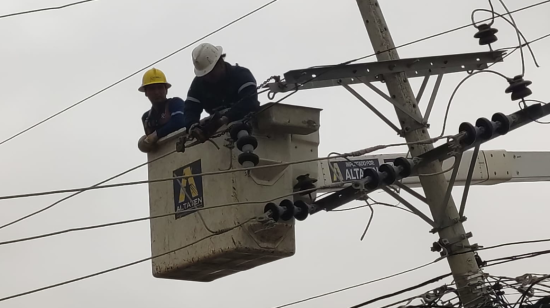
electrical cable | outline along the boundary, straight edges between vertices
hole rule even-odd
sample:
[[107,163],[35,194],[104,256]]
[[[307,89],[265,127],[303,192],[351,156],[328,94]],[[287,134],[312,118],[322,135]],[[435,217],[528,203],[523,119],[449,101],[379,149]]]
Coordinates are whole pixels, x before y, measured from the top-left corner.
[[290,303],[275,307],[273,308],[279,308],[288,307],[294,305],[323,297],[356,288],[362,286],[368,285],[373,283],[385,280],[405,274],[411,272],[418,270],[433,264],[441,260],[436,260],[414,268],[394,274],[373,280],[348,287],[329,292],[318,295]]
[[175,249],[153,256],[149,257],[129,263],[109,269],[91,274],[59,283],[36,289],[13,295],[2,298],[0,298],[0,302],[3,301],[23,296],[68,284],[87,279],[104,274],[115,271],[141,263],[157,258],[173,253],[186,248],[210,238],[214,236],[229,232],[257,218],[258,217],[254,217],[232,227],[220,230],[213,234],[204,237],[191,243]]
[[[55,117],[107,90],[130,78],[151,66],[160,62],[189,47],[197,42],[214,34],[244,18],[279,0],[274,0],[261,7],[239,18],[189,44],[164,57],[122,79],[106,87],[82,100],[43,120],[6,139],[0,142],[1,145],[7,142]],[[387,52],[411,45],[437,37],[463,29],[470,27],[470,22],[469,24],[442,32],[419,39],[385,50],[379,52]],[[315,67],[325,67],[332,68],[342,66],[371,57],[376,55],[378,53],[374,53],[369,55],[364,56],[347,61],[337,65],[317,66]],[[515,13],[548,3],[550,2],[550,0],[546,0],[511,11],[510,14]],[[313,80],[323,74],[322,72],[321,74],[307,81],[303,85]],[[284,99],[296,93],[295,90]],[[482,21],[492,20],[490,18]],[[508,15],[508,13],[503,15]]]
[[[493,14],[492,15],[490,23],[488,25],[489,27],[493,25],[495,20],[495,13],[494,7],[491,0],[488,0],[491,10],[486,10],[484,11],[488,11]],[[472,24],[475,28],[479,28],[478,27],[476,24],[475,19],[474,17],[476,12],[483,10],[484,9],[475,9],[471,14],[471,18]]]
[[[523,100],[518,102],[518,104],[519,108],[523,110],[523,108],[524,107],[526,108],[527,107],[526,102],[534,102],[545,105],[548,104],[539,100],[527,99],[526,101],[525,99]],[[550,122],[542,122],[538,120],[535,120],[531,118],[531,120],[532,120],[537,123],[540,124],[546,125],[550,124]],[[522,102],[524,106],[523,106],[522,108]]]
[[[396,47],[381,51],[378,53],[386,52],[401,48],[418,43],[424,41],[437,37],[461,30],[470,27],[471,23],[466,24],[468,25],[461,26],[432,35],[419,39],[403,44],[396,46]],[[550,0],[546,0],[534,4],[517,9],[501,15],[504,16],[530,9],[534,7],[542,5],[550,2]],[[376,55],[377,53],[369,54],[343,63],[348,64],[368,58]],[[488,18],[479,22],[489,21],[493,18]],[[320,68],[324,66],[318,66],[314,68]]]
[[129,75],[106,87],[85,98],[41,121],[40,121],[33,125],[0,142],[0,145],[2,145],[9,141],[30,130],[71,109],[100,94],[134,76],[152,66],[188,48],[194,44],[202,40],[211,36],[224,29],[249,16],[280,0],[273,0],[265,4],[236,19],[217,29],[211,32],[175,51],[169,54],[141,69]]
[[0,229],[2,229],[29,218],[47,210],[52,208],[58,204],[88,190],[96,189],[98,187],[102,184],[117,178],[137,169],[148,164],[156,161],[166,157],[176,152],[175,150],[168,153],[160,156],[150,161],[140,164],[125,171],[109,178],[89,187],[79,189],[73,194],[63,198],[43,208],[32,213],[12,221],[6,224],[0,226]]
[[513,24],[514,29],[515,28],[518,41],[518,45],[520,49],[521,58],[522,64],[522,71],[521,76],[523,77],[525,74],[525,64],[524,53],[520,36],[520,32],[514,19],[513,15],[509,10],[503,0],[499,0],[499,1],[506,11],[510,18]]
[[465,81],[474,76],[480,73],[492,73],[502,77],[503,78],[508,81],[508,78],[504,75],[498,72],[497,72],[490,70],[480,70],[482,71],[477,71],[470,74],[460,81],[456,88],[453,91],[447,106],[446,109],[443,125],[441,133],[439,137],[440,138],[444,135],[447,123],[448,116],[451,105],[455,95],[460,87]]
[[15,13],[12,13],[4,15],[0,15],[0,19],[4,18],[9,17],[27,14],[45,11],[53,10],[57,10],[77,5],[82,4],[89,2],[95,1],[97,0],[83,0],[85,1],[81,1],[64,5],[39,9],[32,10]]
[[[441,138],[435,138],[407,143],[408,142],[379,145],[344,154],[339,154],[339,156],[330,156],[297,161],[267,165],[234,169],[219,171],[205,172],[192,175],[187,175],[174,177],[170,177],[157,179],[128,182],[105,185],[95,185],[91,187],[56,190],[23,194],[0,196],[0,200],[13,199],[40,196],[72,192],[80,192],[83,190],[91,190],[143,184],[166,181],[170,181],[178,179],[184,179],[192,177],[209,176],[238,172],[243,171],[248,171],[275,167],[280,166],[285,166],[324,160],[331,158],[342,158],[362,156],[385,148],[410,145],[428,143],[432,143],[440,139],[452,137],[450,136],[445,136]],[[126,172],[124,174],[129,172],[149,163],[144,163],[144,164],[137,166]],[[122,175],[122,174],[109,179],[111,180]],[[102,182],[103,184],[109,180],[106,180]],[[157,160],[165,156],[154,159]]]
[[399,295],[409,291],[411,291],[425,286],[436,282],[452,275],[452,273],[448,273],[443,275],[436,277],[417,285],[403,289],[399,291],[395,292],[382,296],[376,298],[362,303],[351,307],[352,308],[357,308],[365,306],[381,300]]
[[367,206],[370,208],[371,212],[368,222],[368,223],[360,239],[362,242],[364,238],[365,237],[367,232],[370,227],[371,223],[373,219],[374,213],[374,209],[370,203],[366,199]]
[[[502,15],[493,11],[491,11],[484,9],[477,9],[473,12],[480,11],[485,12],[489,12],[497,15],[511,25],[523,39],[523,41],[526,43],[522,45],[521,40],[518,46],[515,47],[519,49],[519,46],[524,46],[528,47],[528,48],[536,66],[536,67],[540,67],[537,61],[534,53],[531,47],[530,46],[528,41],[523,34],[518,28],[516,28],[512,21],[511,21]],[[494,62],[496,63],[490,64],[493,65],[499,62]],[[498,50],[501,50],[506,48],[502,48]],[[525,63],[523,63],[524,67]]]
[[[386,203],[380,202],[375,201],[372,198],[368,197],[375,202],[372,205],[371,203],[372,206],[377,205],[381,205],[386,207],[398,209],[412,214],[416,215],[416,214],[408,209],[400,207],[399,206]],[[360,206],[353,207],[351,208],[339,209],[335,209],[328,211],[331,212],[342,212],[355,210],[365,208],[369,206],[367,205],[362,205]]]
[[335,184],[298,191],[283,195],[267,200],[247,201],[241,202],[229,203],[201,208],[196,208],[179,211],[175,211],[165,214],[144,217],[102,224],[95,225],[84,227],[72,228],[45,234],[0,242],[0,246],[45,238],[58,235],[75,232],[96,229],[120,225],[143,221],[167,217],[182,213],[188,213],[199,212],[227,207],[244,205],[258,203],[268,203],[283,198],[299,194],[312,192],[321,189],[323,189],[339,187],[339,184],[345,184],[343,183],[333,183]]

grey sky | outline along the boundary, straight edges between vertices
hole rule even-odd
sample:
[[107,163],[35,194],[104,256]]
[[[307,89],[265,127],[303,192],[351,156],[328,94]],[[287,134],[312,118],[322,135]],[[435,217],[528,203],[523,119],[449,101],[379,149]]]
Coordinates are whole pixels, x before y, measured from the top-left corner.
[[[214,1],[132,0],[105,0],[61,10],[0,19],[0,33],[2,62],[0,111],[3,115],[0,139],[4,139],[162,57],[264,3],[251,0]],[[297,225],[297,251],[296,256],[210,283],[195,283],[153,279],[150,262],[73,284],[0,303],[0,307],[31,307],[37,305],[49,307],[271,307],[391,274],[435,260],[438,255],[429,251],[436,238],[423,221],[405,212],[376,206],[374,220],[364,242],[358,241],[370,214],[368,209],[339,213],[320,213]],[[146,155],[137,150],[137,141],[142,134],[140,116],[151,104],[138,90],[142,73],[131,79],[0,147],[0,195],[88,186],[145,161]],[[205,40],[224,47],[228,61],[250,68],[259,82],[292,69],[338,63],[373,52],[354,0],[281,0],[275,4]],[[41,287],[150,256],[149,222],[145,222],[71,234],[0,247],[0,297]],[[487,245],[525,239],[549,238],[546,183],[525,183],[472,188],[468,200],[466,229],[474,234],[471,242]],[[70,228],[145,216],[149,214],[147,185],[86,192],[40,215],[0,231],[1,241]],[[320,156],[333,151],[342,152],[401,141],[387,126],[342,88],[301,91],[284,102],[322,108]],[[471,10],[489,5],[484,1],[393,0],[380,3],[397,45],[470,22]],[[457,95],[450,112],[447,133],[456,133],[459,123],[518,109],[504,92],[506,81],[492,74],[481,74],[467,81]],[[298,305],[297,307],[346,307],[448,272],[446,261],[397,278]],[[474,27],[398,50],[402,57],[485,51],[474,38]],[[483,149],[504,149],[512,151],[550,151],[545,125],[533,124],[486,144]],[[190,48],[157,65],[172,83],[169,95],[184,98],[193,76]],[[533,99],[549,100],[547,71],[550,60],[550,39],[533,44],[541,68],[536,69],[526,52],[527,78],[532,81]],[[528,40],[550,33],[550,3],[513,16]],[[0,202],[0,223],[5,223],[49,204],[62,196],[49,196]],[[440,132],[446,104],[454,87],[466,74],[446,75],[431,117],[432,137]],[[515,276],[530,272],[548,272],[548,256],[487,269],[492,274]],[[60,0],[4,0],[0,6],[0,14],[68,3]],[[481,252],[484,259],[543,249],[549,245],[540,244]],[[498,19],[498,48],[517,45],[515,33],[507,23]],[[519,51],[493,68],[509,76],[520,74]],[[395,118],[392,106],[363,87],[355,87],[383,111]],[[120,178],[117,182],[147,179],[146,167]],[[537,2],[531,0],[506,1],[511,10]],[[396,203],[382,193],[372,195],[380,201]],[[405,147],[385,150],[380,153],[407,152]],[[455,200],[461,197],[462,187],[454,189]],[[504,12],[495,0],[497,11]],[[269,102],[263,95],[260,102]]]

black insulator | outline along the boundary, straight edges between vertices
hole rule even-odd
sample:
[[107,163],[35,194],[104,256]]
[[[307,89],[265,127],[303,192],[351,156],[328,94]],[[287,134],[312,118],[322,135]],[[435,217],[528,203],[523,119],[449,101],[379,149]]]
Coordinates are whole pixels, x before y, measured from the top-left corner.
[[276,204],[274,203],[267,203],[264,208],[264,213],[271,211],[270,217],[276,222],[280,219],[284,212],[284,209]]
[[393,163],[395,165],[393,166],[399,167],[401,168],[401,172],[399,173],[400,177],[404,178],[409,177],[412,171],[412,167],[411,163],[407,158],[399,157],[400,158],[396,158]]
[[238,160],[241,165],[243,165],[244,162],[253,162],[251,163],[255,166],[257,166],[259,162],[259,156],[254,153],[244,152],[246,153],[242,153],[238,156]]
[[478,136],[483,140],[488,140],[492,138],[497,128],[497,126],[495,122],[493,122],[486,118],[479,118],[476,122],[476,127],[481,128],[483,128],[481,132]]
[[532,84],[532,82],[528,80],[524,80],[522,76],[518,75],[519,76],[516,76],[512,79],[508,79],[508,81],[510,85],[506,88],[505,93],[511,93],[511,97],[512,101],[523,99],[532,94],[532,91],[527,87]]
[[380,173],[385,173],[385,176],[383,180],[384,184],[389,185],[391,185],[396,181],[397,177],[397,173],[393,165],[387,164],[382,164],[379,168]]
[[497,123],[497,125],[496,132],[500,134],[501,135],[506,135],[510,130],[511,123],[509,117],[502,113],[495,113],[492,117],[492,121]]
[[372,190],[377,189],[380,185],[380,176],[379,172],[375,169],[371,168],[368,168],[364,170],[364,172],[365,178],[369,177],[370,179],[366,181],[365,182],[365,188]]
[[294,216],[297,220],[301,221],[305,220],[308,216],[309,214],[310,206],[305,202],[301,200],[298,200],[294,202],[295,207],[295,212]]
[[[298,182],[294,186],[294,191],[299,191],[312,189],[316,187],[314,183],[316,183],[318,179],[312,178],[308,175],[310,174],[304,174],[306,175],[301,175],[296,178]],[[303,194],[307,194],[311,192],[306,192],[308,193],[301,193]]]
[[479,45],[486,45],[491,44],[497,41],[498,39],[495,34],[499,31],[495,28],[491,28],[488,24],[482,24],[477,27],[478,31],[473,37],[479,39]]
[[289,220],[294,217],[295,211],[295,207],[292,201],[291,201],[287,199],[283,199],[279,205],[284,211],[281,216],[281,219],[285,221]]
[[241,122],[242,123],[238,123],[231,126],[230,133],[231,138],[235,141],[239,139],[238,136],[238,134],[239,132],[244,130],[248,132],[248,134],[251,134],[252,130],[250,126]]
[[477,131],[475,127],[470,123],[466,122],[464,122],[460,124],[459,128],[459,132],[461,133],[465,133],[466,135],[460,139],[460,143],[464,145],[471,145],[475,143],[477,135]]
[[237,142],[237,148],[241,151],[243,151],[243,147],[246,145],[251,145],[253,148],[254,151],[256,149],[258,145],[258,141],[257,140],[254,136],[248,135],[249,136],[244,136],[238,139]]

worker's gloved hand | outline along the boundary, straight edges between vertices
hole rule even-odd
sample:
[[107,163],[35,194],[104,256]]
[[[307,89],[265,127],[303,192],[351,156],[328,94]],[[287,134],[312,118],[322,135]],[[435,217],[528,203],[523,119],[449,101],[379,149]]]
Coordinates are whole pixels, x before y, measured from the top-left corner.
[[203,131],[208,137],[214,135],[217,131],[223,124],[221,121],[222,116],[218,113],[214,113],[211,118],[206,121],[201,127]]
[[198,141],[202,143],[204,143],[208,138],[208,136],[204,131],[198,124],[194,124],[194,125],[190,127],[189,135],[191,136]]

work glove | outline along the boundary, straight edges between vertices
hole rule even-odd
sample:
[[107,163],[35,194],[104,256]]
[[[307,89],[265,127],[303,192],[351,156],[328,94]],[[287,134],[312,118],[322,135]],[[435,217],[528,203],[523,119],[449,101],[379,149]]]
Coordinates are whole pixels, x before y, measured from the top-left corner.
[[211,118],[206,121],[201,127],[205,135],[209,137],[216,133],[219,128],[224,124],[221,120],[222,116],[218,113],[214,113]]
[[208,138],[203,129],[198,124],[195,124],[190,127],[189,134],[191,136],[196,140],[202,143],[206,142]]

